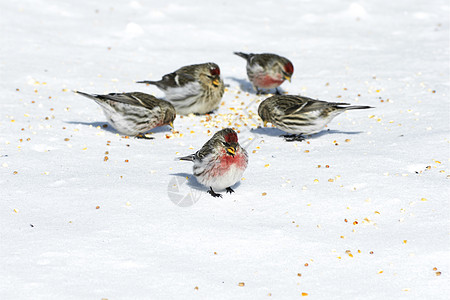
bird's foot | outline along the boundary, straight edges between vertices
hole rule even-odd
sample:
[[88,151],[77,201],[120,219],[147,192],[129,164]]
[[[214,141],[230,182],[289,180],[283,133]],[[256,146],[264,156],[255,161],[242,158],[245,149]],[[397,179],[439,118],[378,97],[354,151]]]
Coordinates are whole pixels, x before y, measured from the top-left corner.
[[270,90],[264,89],[256,89],[256,95],[260,96],[263,95],[271,95]]
[[295,134],[291,135],[281,135],[281,137],[284,137],[285,141],[290,142],[294,141],[298,141],[300,142],[305,140],[305,137],[301,134]]
[[141,133],[137,135],[134,137],[137,139],[154,139],[154,137],[150,137],[144,134]]
[[213,191],[212,187],[209,188],[211,189],[207,191],[210,195],[216,198],[217,197],[223,198],[222,197],[222,195],[214,192],[214,189]]
[[227,187],[226,189],[226,193],[230,193],[230,194],[235,192],[231,187]]

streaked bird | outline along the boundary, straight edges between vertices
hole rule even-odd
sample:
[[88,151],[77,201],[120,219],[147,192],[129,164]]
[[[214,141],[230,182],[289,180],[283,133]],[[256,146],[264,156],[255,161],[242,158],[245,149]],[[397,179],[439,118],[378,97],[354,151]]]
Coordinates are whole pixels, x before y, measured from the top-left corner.
[[220,74],[220,68],[216,63],[208,63],[185,66],[169,74],[164,75],[160,81],[139,81],[136,83],[143,83],[155,85],[165,93],[166,99],[173,104],[178,114],[186,115],[190,113],[199,114],[204,114],[209,113],[217,109],[224,93],[224,84]]
[[248,77],[258,94],[260,94],[262,89],[268,90],[276,88],[276,94],[280,94],[277,88],[287,79],[290,83],[294,68],[292,62],[286,58],[275,54],[269,53],[256,54],[250,53],[248,54],[240,52],[234,52],[234,54],[244,58],[247,62],[246,68]]
[[104,95],[90,94],[78,91],[74,91],[77,93],[93,100],[100,105],[109,123],[120,133],[124,135],[134,136],[142,138],[147,138],[144,133],[158,126],[169,125],[173,128],[173,122],[176,116],[175,110],[172,104],[164,100],[159,99],[151,95],[139,92],[123,93],[112,93]]
[[367,109],[373,107],[367,106],[351,105],[347,103],[337,103],[311,99],[303,96],[287,95],[277,95],[268,98],[261,102],[258,109],[258,113],[265,125],[269,122],[279,129],[291,134],[284,136],[287,141],[301,141],[305,139],[303,135],[309,135],[320,132],[332,119],[346,110],[359,109]]
[[222,197],[221,194],[216,193],[216,191],[225,190],[230,193],[235,191],[230,187],[240,180],[248,164],[248,153],[239,145],[237,133],[232,128],[225,128],[215,133],[211,139],[206,142],[200,150],[193,154],[183,157],[177,159],[194,162],[193,170],[193,174],[202,185],[209,187],[208,193],[214,197]]

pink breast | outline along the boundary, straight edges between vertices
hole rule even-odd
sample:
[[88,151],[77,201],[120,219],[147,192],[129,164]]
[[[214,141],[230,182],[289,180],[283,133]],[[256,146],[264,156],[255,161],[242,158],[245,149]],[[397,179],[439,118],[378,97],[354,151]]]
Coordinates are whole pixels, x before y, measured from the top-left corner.
[[281,85],[284,81],[284,80],[281,76],[281,75],[276,77],[272,77],[268,75],[262,75],[254,78],[253,81],[254,85],[258,87],[268,89],[275,88]]
[[243,170],[247,167],[247,161],[246,157],[242,154],[238,153],[234,157],[230,155],[224,153],[222,157],[221,157],[219,165],[216,169],[216,174],[214,175],[222,175],[229,171],[231,167],[236,167]]

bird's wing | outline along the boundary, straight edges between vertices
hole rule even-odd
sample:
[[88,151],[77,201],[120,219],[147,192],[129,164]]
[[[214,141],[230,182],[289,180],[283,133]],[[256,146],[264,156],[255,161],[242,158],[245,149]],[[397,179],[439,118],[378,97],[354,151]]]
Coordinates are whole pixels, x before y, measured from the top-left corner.
[[302,97],[284,96],[277,96],[276,100],[275,98],[276,104],[276,110],[272,113],[278,113],[282,115],[286,115],[298,113],[303,109],[308,103],[309,98]]
[[181,71],[180,72],[181,69],[172,73],[164,75],[161,81],[159,81],[159,84],[165,88],[175,88],[184,86],[192,82],[195,82],[196,80],[193,75],[188,74]]
[[210,138],[202,147],[202,148],[195,153],[196,159],[202,160],[203,159],[209,154],[213,154],[217,152],[216,147],[214,147],[214,145],[216,142],[215,140],[211,139]]
[[135,106],[149,108],[147,109],[152,109],[158,106],[158,99],[154,96],[139,92],[134,92],[130,93],[112,93],[105,95],[98,95],[99,99],[109,100]]
[[[284,96],[287,98],[285,99],[277,101],[279,105],[285,114],[309,114],[320,113],[325,109],[331,106],[336,106],[338,103],[331,103],[324,101],[312,99],[307,97],[299,96]],[[345,103],[341,103],[345,105]]]

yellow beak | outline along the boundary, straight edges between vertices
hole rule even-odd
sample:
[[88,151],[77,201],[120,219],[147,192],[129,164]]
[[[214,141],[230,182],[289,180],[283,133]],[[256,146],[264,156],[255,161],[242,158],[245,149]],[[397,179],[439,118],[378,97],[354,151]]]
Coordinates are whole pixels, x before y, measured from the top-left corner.
[[169,125],[172,129],[174,129],[173,122],[170,122]]
[[267,126],[268,121],[264,121],[264,127],[268,127]]
[[285,75],[284,78],[290,82],[291,82],[291,77]]
[[233,157],[235,154],[235,149],[236,148],[231,147],[227,148],[227,153],[231,154]]
[[212,82],[213,85],[217,87],[218,85],[219,87],[220,81],[218,79],[214,79]]

